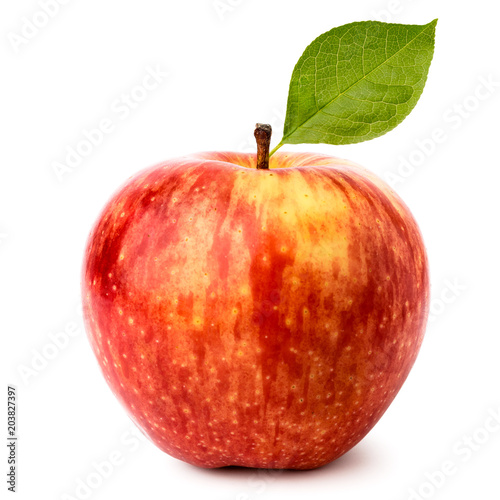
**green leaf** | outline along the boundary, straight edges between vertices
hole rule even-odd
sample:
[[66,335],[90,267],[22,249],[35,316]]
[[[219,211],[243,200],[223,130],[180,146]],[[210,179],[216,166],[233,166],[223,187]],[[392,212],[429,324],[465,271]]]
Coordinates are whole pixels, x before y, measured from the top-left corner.
[[436,20],[426,25],[412,25],[390,24],[375,21],[357,22],[335,28],[320,36],[308,46],[294,68],[290,84],[283,138],[275,150],[283,144],[315,143],[348,144],[369,140],[382,135],[394,128],[410,113],[422,93],[433,54]]

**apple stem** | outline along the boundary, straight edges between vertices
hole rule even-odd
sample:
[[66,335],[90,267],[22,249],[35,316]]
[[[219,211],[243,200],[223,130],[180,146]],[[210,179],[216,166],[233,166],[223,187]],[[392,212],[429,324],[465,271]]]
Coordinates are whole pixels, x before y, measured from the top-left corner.
[[268,124],[263,124],[257,123],[255,128],[254,135],[256,139],[257,145],[257,169],[269,169],[269,151],[272,132],[272,127]]

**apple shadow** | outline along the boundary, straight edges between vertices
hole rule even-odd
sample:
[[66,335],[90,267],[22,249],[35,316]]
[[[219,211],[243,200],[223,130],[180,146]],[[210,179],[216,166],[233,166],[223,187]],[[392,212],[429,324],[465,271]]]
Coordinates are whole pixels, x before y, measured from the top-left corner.
[[279,469],[267,469],[253,468],[238,466],[229,466],[213,469],[201,469],[194,466],[189,466],[203,474],[225,478],[235,478],[242,479],[265,474],[272,475],[273,479],[286,478],[286,481],[302,478],[323,477],[333,477],[343,475],[347,473],[359,473],[365,469],[378,466],[380,455],[375,448],[367,443],[360,443],[337,459],[319,468],[307,470]]

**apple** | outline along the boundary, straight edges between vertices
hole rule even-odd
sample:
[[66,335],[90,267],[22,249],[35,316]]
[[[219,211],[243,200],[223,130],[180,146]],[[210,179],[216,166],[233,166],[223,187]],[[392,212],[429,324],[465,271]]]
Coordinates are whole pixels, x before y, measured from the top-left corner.
[[270,158],[259,149],[258,155],[229,152],[207,152],[173,159],[135,174],[107,203],[91,232],[85,254],[82,285],[86,330],[105,379],[134,422],[161,450],[188,463],[209,469],[231,465],[262,468],[313,469],[335,460],[359,442],[379,420],[397,394],[414,363],[423,338],[429,307],[428,263],[421,233],[408,208],[389,186],[373,174],[352,162],[323,154],[278,152]]

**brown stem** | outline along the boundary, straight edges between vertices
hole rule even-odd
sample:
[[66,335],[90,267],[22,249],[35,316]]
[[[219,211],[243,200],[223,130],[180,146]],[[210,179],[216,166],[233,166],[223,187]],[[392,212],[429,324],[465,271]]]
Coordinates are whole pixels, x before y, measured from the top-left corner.
[[268,124],[263,124],[257,123],[255,128],[254,135],[256,139],[257,145],[257,169],[269,169],[269,152],[272,130],[271,126]]

